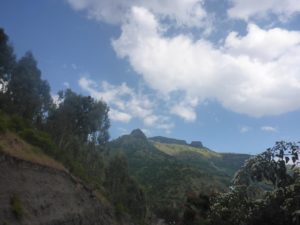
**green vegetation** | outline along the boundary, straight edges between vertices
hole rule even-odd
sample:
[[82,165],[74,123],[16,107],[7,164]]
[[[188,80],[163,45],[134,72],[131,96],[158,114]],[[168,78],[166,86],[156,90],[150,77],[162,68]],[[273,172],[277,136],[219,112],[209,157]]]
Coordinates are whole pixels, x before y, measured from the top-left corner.
[[[105,197],[111,201],[111,205],[116,206],[116,212],[122,211],[126,218],[130,218],[134,221],[144,222],[147,209],[145,203],[144,194],[137,183],[126,173],[127,167],[117,168],[114,160],[108,160],[112,157],[107,154],[107,145],[109,138],[108,130],[110,125],[108,114],[109,108],[103,101],[99,101],[91,97],[78,94],[69,89],[58,92],[58,102],[53,102],[50,93],[50,87],[47,81],[42,79],[42,74],[32,53],[28,52],[18,60],[15,56],[13,48],[9,43],[9,38],[0,27],[0,136],[1,154],[5,154],[45,166],[60,170],[69,171],[87,183],[90,187],[98,190],[97,198],[106,201]],[[12,209],[17,218],[21,218],[23,214],[20,199],[16,196],[12,198]],[[120,169],[125,172],[119,174]]]
[[[277,142],[275,146],[258,155],[247,160],[243,167],[239,170],[234,178],[231,190],[225,193],[213,193],[209,196],[205,196],[207,204],[205,208],[202,204],[198,205],[194,203],[203,200],[203,196],[194,196],[191,201],[187,201],[185,215],[191,215],[188,219],[185,224],[234,225],[271,224],[278,225],[295,224],[299,224],[299,218],[300,174],[300,170],[297,166],[300,149],[295,143]],[[291,165],[287,164],[291,159]],[[287,168],[291,166],[291,169]]]
[[20,199],[18,195],[14,194],[11,198],[11,203],[10,201],[11,207],[11,209],[15,217],[19,220],[21,220],[22,219],[24,215],[24,211],[21,200]]
[[104,185],[110,192],[109,197],[112,202],[115,206],[115,212],[118,217],[125,213],[129,213],[131,215],[135,215],[134,220],[139,223],[143,222],[144,218],[146,217],[147,211],[147,207],[144,193],[138,185],[135,180],[130,177],[128,173],[128,168],[127,161],[125,157],[121,155],[115,155],[110,161],[109,165],[106,170],[106,176],[107,178]]
[[182,154],[186,154],[188,153],[193,154],[191,153],[199,154],[203,157],[209,158],[216,157],[221,157],[221,154],[207,149],[208,148],[198,148],[186,145],[172,144],[168,144],[156,142],[154,142],[154,146],[160,150],[161,151],[167,154],[172,156],[176,156]]
[[[221,162],[225,165],[223,161],[223,155],[212,151],[206,148],[198,148],[192,147],[186,144],[182,145],[156,142],[147,139],[145,135],[139,130],[135,130],[129,135],[125,135],[111,142],[109,146],[111,152],[117,154],[120,152],[126,156],[128,160],[129,173],[140,183],[142,184],[148,197],[148,201],[152,211],[158,216],[165,219],[168,222],[179,221],[183,211],[182,208],[187,194],[197,192],[209,193],[213,190],[218,191],[226,191],[233,174],[228,174],[225,172],[233,169],[229,166],[220,168],[215,165],[218,161],[221,166]],[[243,155],[237,163],[241,166],[248,155]],[[172,141],[169,137],[168,142]]]
[[[194,142],[189,145],[185,141],[162,137],[148,138],[139,130],[135,130],[129,135],[125,135],[109,143],[109,130],[108,106],[104,102],[78,94],[69,89],[60,91],[58,102],[53,103],[48,82],[44,80],[33,55],[29,52],[19,59],[15,57],[13,49],[4,30],[0,28],[0,154],[5,154],[37,164],[72,173],[96,190],[96,197],[101,201],[110,204],[114,207],[116,216],[122,223],[129,220],[137,224],[144,224],[150,222],[147,218],[163,218],[167,224],[205,225],[268,225],[293,225],[299,224],[300,216],[300,173],[298,165],[300,149],[295,143],[279,142],[265,152],[249,159],[250,155],[225,153],[217,153],[203,146],[201,142]],[[16,218],[20,220],[24,217],[24,209],[19,194],[11,197],[11,209]],[[237,169],[241,169],[235,174],[232,184],[231,180]]]

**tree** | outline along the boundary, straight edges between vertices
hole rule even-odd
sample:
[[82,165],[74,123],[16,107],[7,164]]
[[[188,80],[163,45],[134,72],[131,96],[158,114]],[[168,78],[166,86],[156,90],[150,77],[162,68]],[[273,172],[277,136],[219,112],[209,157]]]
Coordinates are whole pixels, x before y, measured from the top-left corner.
[[243,185],[249,186],[255,182],[271,182],[274,188],[284,187],[291,184],[293,182],[292,177],[288,172],[287,164],[289,163],[292,170],[299,162],[299,157],[298,157],[300,153],[299,146],[295,143],[281,141],[276,143],[274,147],[269,148],[264,152],[254,157],[249,159],[245,164],[236,174],[233,181],[234,186]]
[[110,125],[108,114],[109,108],[104,102],[96,100],[89,96],[84,96],[77,94],[69,89],[68,90],[59,92],[58,106],[51,109],[49,113],[48,122],[48,128],[59,148],[62,149],[68,148],[72,139],[76,137],[82,143],[92,143],[104,146],[108,142],[109,138],[108,130]]
[[15,67],[12,72],[7,88],[7,94],[10,104],[9,111],[15,113],[31,122],[36,123],[41,123],[45,116],[51,104],[52,100],[50,94],[50,87],[47,81],[41,79],[41,71],[38,69],[36,59],[35,61],[34,57],[31,52],[27,52],[17,63]]
[[5,29],[0,28],[0,83],[1,89],[0,87],[1,92],[5,91],[5,86],[6,84],[9,80],[14,67],[16,62],[15,57],[13,50],[13,48],[9,43],[9,39],[4,30]]
[[137,224],[142,224],[145,222],[147,211],[145,196],[143,190],[139,187],[138,183],[129,176],[128,169],[128,165],[126,157],[120,154],[116,154],[110,161],[108,166],[106,170],[106,176],[104,185],[108,191],[110,199],[115,207],[115,211],[117,216],[121,216],[127,213],[130,214]]
[[6,94],[7,92],[7,85],[11,77],[11,74],[15,65],[16,61],[12,46],[9,43],[9,39],[5,32],[1,27],[0,30],[0,108],[2,109],[6,109],[8,104],[9,104],[9,101]]
[[212,225],[253,225],[251,224],[268,225],[270,224],[275,225],[296,224],[296,220],[299,213],[299,203],[300,189],[299,168],[296,166],[299,162],[299,157],[300,151],[299,146],[295,143],[281,141],[276,143],[274,147],[268,149],[263,153],[249,159],[244,165],[236,174],[233,181],[233,185],[231,191],[219,195],[213,199],[213,203],[211,207],[211,213],[209,217]]

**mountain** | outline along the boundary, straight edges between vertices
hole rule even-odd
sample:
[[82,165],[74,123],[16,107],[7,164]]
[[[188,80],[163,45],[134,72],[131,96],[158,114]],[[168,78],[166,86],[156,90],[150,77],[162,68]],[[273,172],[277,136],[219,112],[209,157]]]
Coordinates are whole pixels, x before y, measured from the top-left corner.
[[158,142],[168,144],[174,144],[187,145],[187,142],[185,140],[181,140],[165,137],[160,136],[156,136],[154,137],[150,137],[149,140],[151,140],[155,142]]
[[198,192],[208,193],[212,191],[223,191],[227,190],[234,173],[244,162],[250,156],[245,154],[221,153],[216,152],[204,147],[201,142],[194,142],[188,145],[186,141],[163,137],[159,137],[147,138],[140,129],[136,129],[130,134],[122,136],[110,142],[110,151],[114,154],[120,153],[126,156],[128,160],[129,173],[143,186],[148,197],[148,200],[154,211],[158,214],[163,213],[166,208],[179,209],[184,202],[187,193]]

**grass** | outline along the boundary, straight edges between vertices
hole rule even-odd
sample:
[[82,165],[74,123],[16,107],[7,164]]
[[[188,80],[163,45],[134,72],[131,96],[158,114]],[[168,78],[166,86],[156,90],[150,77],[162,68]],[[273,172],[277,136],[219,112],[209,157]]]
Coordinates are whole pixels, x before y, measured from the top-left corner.
[[215,152],[204,148],[198,148],[190,146],[184,145],[174,144],[170,144],[155,142],[153,142],[154,146],[160,150],[161,151],[169,155],[174,156],[184,153],[194,153],[199,154],[204,157],[207,158],[217,157],[221,157],[221,154]]
[[62,171],[66,171],[66,170],[63,165],[46,155],[39,149],[27,143],[20,138],[16,135],[10,132],[7,132],[0,134],[0,152],[13,157],[27,161],[44,166],[45,166],[56,169]]

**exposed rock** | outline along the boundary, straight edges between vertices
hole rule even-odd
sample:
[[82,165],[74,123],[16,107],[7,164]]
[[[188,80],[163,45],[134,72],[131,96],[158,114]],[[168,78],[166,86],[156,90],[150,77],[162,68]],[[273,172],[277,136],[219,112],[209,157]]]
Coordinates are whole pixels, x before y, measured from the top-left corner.
[[[2,154],[0,156],[0,224],[49,225],[61,225],[65,224],[72,225],[91,225],[95,224],[100,225],[113,225],[118,223],[114,219],[114,212],[108,203],[105,203],[97,198],[95,193],[81,182],[66,172],[39,165]],[[18,199],[18,205],[14,206],[12,202],[13,198]],[[13,207],[19,207],[16,209]]]
[[131,136],[133,136],[137,138],[146,139],[147,139],[147,138],[143,132],[139,129],[136,129],[131,132]]
[[190,145],[190,146],[199,148],[203,148],[203,145],[201,141],[192,141]]

